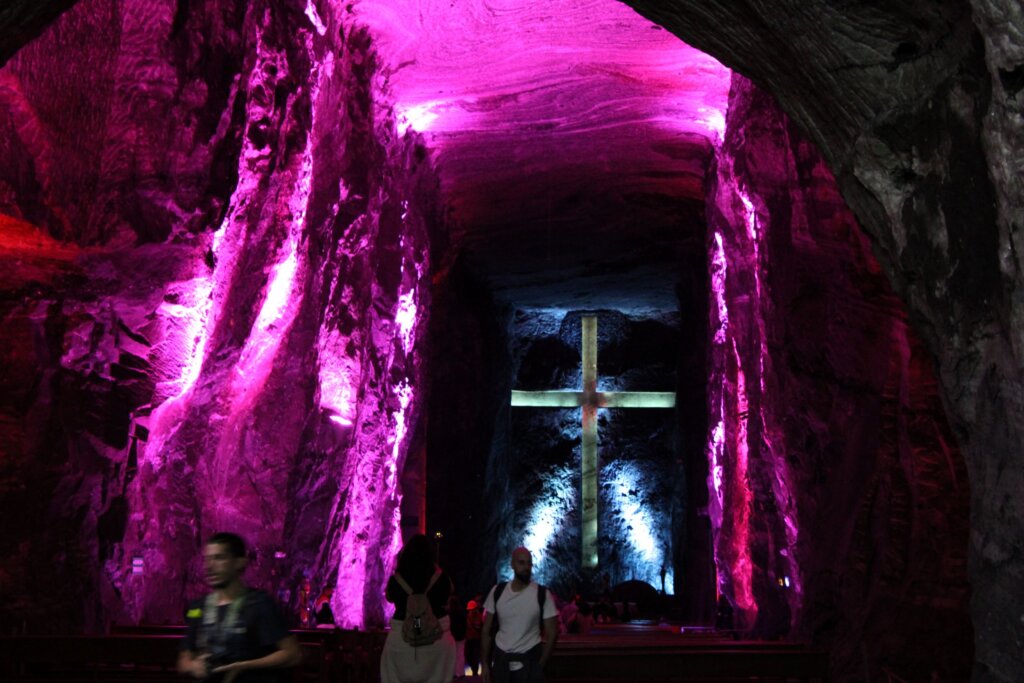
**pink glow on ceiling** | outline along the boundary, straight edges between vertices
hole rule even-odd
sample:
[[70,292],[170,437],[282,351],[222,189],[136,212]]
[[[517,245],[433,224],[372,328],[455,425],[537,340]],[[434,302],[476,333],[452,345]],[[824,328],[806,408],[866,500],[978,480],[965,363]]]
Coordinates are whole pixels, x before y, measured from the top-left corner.
[[437,120],[440,114],[433,110],[443,104],[438,102],[430,102],[413,106],[395,105],[398,134],[404,136],[409,129],[421,133],[428,131],[432,123]]
[[541,117],[544,99],[555,105],[555,94],[566,89],[577,92],[575,111],[547,110],[549,120],[567,128],[603,124],[602,106],[627,98],[674,126],[711,137],[723,131],[731,71],[709,56],[689,46],[616,0],[524,0],[497,2],[490,0],[358,0],[352,3],[357,19],[369,27],[391,68],[389,83],[394,102],[405,111],[427,105],[439,116],[437,132],[486,131],[488,122]]

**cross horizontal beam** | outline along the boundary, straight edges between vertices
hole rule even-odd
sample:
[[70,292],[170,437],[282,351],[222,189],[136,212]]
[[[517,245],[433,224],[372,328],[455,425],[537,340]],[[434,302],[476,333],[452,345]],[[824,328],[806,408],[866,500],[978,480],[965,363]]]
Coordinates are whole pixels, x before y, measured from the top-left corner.
[[[633,392],[596,392],[595,397],[598,408],[671,408],[675,406],[676,393],[672,392]],[[581,407],[587,402],[585,392],[564,390],[534,391],[515,390],[511,392],[511,407],[559,407],[570,408]]]

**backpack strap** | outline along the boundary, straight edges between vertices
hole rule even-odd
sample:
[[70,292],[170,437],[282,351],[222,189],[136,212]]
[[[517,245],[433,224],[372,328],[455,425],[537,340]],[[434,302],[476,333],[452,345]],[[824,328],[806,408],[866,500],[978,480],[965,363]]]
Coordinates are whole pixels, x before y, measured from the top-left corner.
[[507,582],[499,582],[494,589],[494,617],[492,621],[492,637],[499,629],[500,618],[498,612],[498,602],[502,593],[507,586]]
[[393,575],[396,581],[405,592],[409,595],[413,594],[413,591],[411,587],[401,575],[401,574],[396,571]]
[[202,625],[197,636],[197,643],[200,649],[204,650],[211,644],[211,640],[216,640],[218,645],[223,645],[228,629],[234,628],[243,609],[248,607],[250,592],[247,588],[230,603],[223,620],[218,619],[220,612],[215,592],[211,592],[205,597],[202,618]]
[[[396,571],[393,575],[399,585],[408,595],[412,595],[414,591],[409,583]],[[427,594],[441,576],[441,569],[435,566],[435,570],[427,586],[422,593]]]
[[[494,610],[493,631],[497,631],[499,619],[498,610],[498,601],[508,582],[500,582],[495,586],[494,593]],[[537,598],[539,610],[539,627],[543,632],[543,624],[544,618],[543,614],[547,590],[545,586],[538,584]]]
[[442,573],[440,567],[435,566],[435,570],[427,586],[424,591],[424,595],[425,594],[429,593],[430,589],[433,587],[440,577]]

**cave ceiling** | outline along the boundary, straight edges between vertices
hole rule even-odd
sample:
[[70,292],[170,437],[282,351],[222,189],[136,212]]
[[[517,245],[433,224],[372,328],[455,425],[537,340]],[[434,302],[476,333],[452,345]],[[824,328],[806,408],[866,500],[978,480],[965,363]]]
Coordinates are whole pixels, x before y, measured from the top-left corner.
[[[358,0],[349,4],[359,23],[368,27],[376,42],[380,65],[388,74],[388,90],[400,121],[422,134],[439,169],[443,202],[449,210],[450,260],[461,256],[500,300],[522,307],[603,308],[638,311],[675,309],[679,263],[703,249],[704,176],[717,138],[723,129],[730,71],[616,0]],[[0,52],[0,64],[76,1],[23,2],[16,0],[0,11],[0,27],[9,38]]]
[[686,253],[703,251],[704,178],[716,138],[723,129],[730,71],[615,0],[359,0],[352,9],[374,36],[400,123],[422,133],[439,169],[443,201],[449,209],[451,253],[460,255],[501,300],[520,307],[609,308],[632,311],[675,309],[679,263]]

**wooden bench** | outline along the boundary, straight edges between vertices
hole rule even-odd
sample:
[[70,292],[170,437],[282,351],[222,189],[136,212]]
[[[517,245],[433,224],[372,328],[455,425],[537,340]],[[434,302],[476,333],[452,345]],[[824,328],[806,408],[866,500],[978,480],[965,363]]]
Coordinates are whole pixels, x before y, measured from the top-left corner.
[[[98,681],[136,681],[148,683],[182,683],[187,680],[175,670],[182,635],[112,634],[104,636],[20,636],[0,638],[0,678],[3,682],[20,681],[39,683],[79,683]],[[307,638],[299,641],[304,663],[290,672],[293,683],[327,683],[338,679],[334,665],[338,653],[335,645]]]
[[606,683],[641,681],[648,683],[664,683],[670,681],[712,682],[721,683],[742,681],[826,683],[828,675],[828,657],[826,652],[806,649],[797,644],[723,641],[719,643],[699,642],[681,642],[668,639],[632,639],[628,641],[587,638],[582,640],[565,638],[558,643],[547,668],[548,683],[559,683],[571,681],[599,681]]
[[[675,681],[727,683],[759,681],[765,683],[827,683],[828,653],[807,649],[792,643],[739,642],[730,640],[689,639],[678,634],[652,631],[645,633],[561,637],[547,669],[549,683],[577,681],[665,683]],[[7,683],[94,683],[98,682],[183,683],[175,668],[181,635],[141,633],[121,633],[104,636],[17,636],[0,638],[0,681]],[[310,630],[297,632],[305,663],[293,671],[293,683],[376,683],[386,632],[379,631]]]
[[175,668],[180,640],[178,636],[158,635],[138,636],[134,635],[82,636],[17,636],[0,638],[0,678],[5,681],[31,681],[41,683],[75,683],[87,681],[145,681],[153,683],[181,683],[182,679]]

